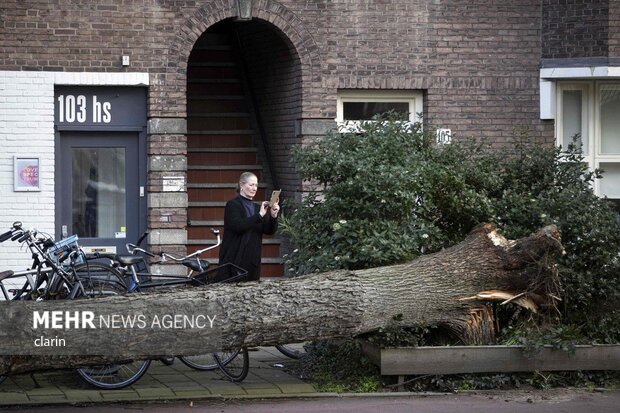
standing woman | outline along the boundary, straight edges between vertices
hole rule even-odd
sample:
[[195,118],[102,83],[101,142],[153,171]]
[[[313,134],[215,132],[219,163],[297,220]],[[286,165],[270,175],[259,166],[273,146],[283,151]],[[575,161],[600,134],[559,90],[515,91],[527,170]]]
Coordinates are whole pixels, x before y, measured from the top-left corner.
[[248,271],[247,280],[259,280],[260,273],[262,234],[275,234],[278,224],[277,217],[280,209],[278,203],[269,206],[268,200],[257,205],[252,201],[258,189],[258,180],[256,175],[250,172],[243,172],[239,179],[239,195],[226,203],[224,218],[224,231],[223,240],[219,255],[219,264],[232,263]]

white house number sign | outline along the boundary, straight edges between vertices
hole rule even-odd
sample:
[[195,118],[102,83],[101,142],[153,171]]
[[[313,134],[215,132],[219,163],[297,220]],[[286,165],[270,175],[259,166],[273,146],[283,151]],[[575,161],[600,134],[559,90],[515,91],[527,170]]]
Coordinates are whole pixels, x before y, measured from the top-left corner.
[[105,101],[100,101],[96,95],[92,96],[90,101],[83,95],[59,95],[57,98],[59,104],[58,109],[59,123],[86,123],[90,116],[91,122],[97,124],[106,123],[110,123],[112,119],[111,112],[112,107],[111,102]]
[[450,144],[451,142],[451,129],[444,128],[442,129],[437,129],[436,132],[436,140],[437,144]]

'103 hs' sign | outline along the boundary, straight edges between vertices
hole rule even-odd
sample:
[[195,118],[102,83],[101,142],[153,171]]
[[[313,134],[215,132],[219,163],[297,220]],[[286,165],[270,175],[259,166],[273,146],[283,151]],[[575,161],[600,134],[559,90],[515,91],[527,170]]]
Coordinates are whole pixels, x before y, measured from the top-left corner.
[[85,123],[90,111],[92,118],[92,123],[111,123],[111,102],[107,101],[100,102],[98,96],[92,95],[90,105],[87,104],[87,100],[85,95],[69,95],[60,95],[57,97],[58,107],[58,119],[60,123],[72,123],[76,122],[81,123]]
[[60,86],[55,88],[55,125],[69,127],[134,126],[146,124],[146,89],[137,87],[96,87]]

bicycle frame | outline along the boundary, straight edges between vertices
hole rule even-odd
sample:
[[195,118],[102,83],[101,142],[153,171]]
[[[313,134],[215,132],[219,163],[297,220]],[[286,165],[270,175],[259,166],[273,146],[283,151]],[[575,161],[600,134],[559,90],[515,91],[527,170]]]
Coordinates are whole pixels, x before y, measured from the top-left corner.
[[[208,251],[218,248],[221,244],[221,238],[219,230],[211,230],[216,237],[216,242],[215,244],[182,257],[178,257],[172,254],[162,251],[157,254],[138,246],[144,238],[146,234],[143,235],[138,242],[138,245],[130,243],[126,244],[126,248],[131,255],[136,256],[143,254],[150,258],[156,258],[156,264],[164,264],[171,261],[182,264],[189,269],[186,276],[176,275],[157,274],[157,278],[163,278],[168,280],[144,282],[140,279],[140,276],[146,276],[151,277],[155,274],[148,273],[148,264],[144,261],[147,266],[147,273],[138,273],[134,264],[127,266],[131,273],[132,284],[129,292],[143,288],[189,283],[207,284],[200,280],[200,274],[204,274],[207,270],[208,266],[208,262],[200,259],[200,255]],[[200,273],[196,276],[193,276],[195,272]]]
[[[65,255],[56,263],[48,250],[55,245],[51,237],[39,237],[36,229],[23,230],[20,222],[15,222],[11,230],[0,236],[0,243],[9,239],[26,244],[32,255],[33,263],[31,269],[12,273],[2,278],[0,282],[0,289],[5,300],[17,300],[24,299],[28,300],[52,297],[60,292],[53,289],[63,283],[69,287],[67,298],[74,298],[85,291],[77,274],[71,274],[60,265],[62,261],[69,259],[71,263],[68,267],[74,269],[77,258],[81,252],[76,246],[67,250]],[[3,281],[19,277],[26,277],[26,281],[20,289],[13,289],[7,290]]]

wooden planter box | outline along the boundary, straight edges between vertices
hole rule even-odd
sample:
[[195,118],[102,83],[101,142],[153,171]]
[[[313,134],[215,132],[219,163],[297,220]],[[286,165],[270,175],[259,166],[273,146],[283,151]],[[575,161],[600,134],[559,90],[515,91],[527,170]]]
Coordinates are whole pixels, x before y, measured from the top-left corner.
[[383,348],[367,343],[362,343],[363,351],[380,369],[382,375],[397,375],[448,374],[494,372],[562,371],[585,370],[620,370],[620,345],[577,345],[574,354],[554,349],[549,346],[533,354],[525,354],[522,346],[455,346],[433,347]]

